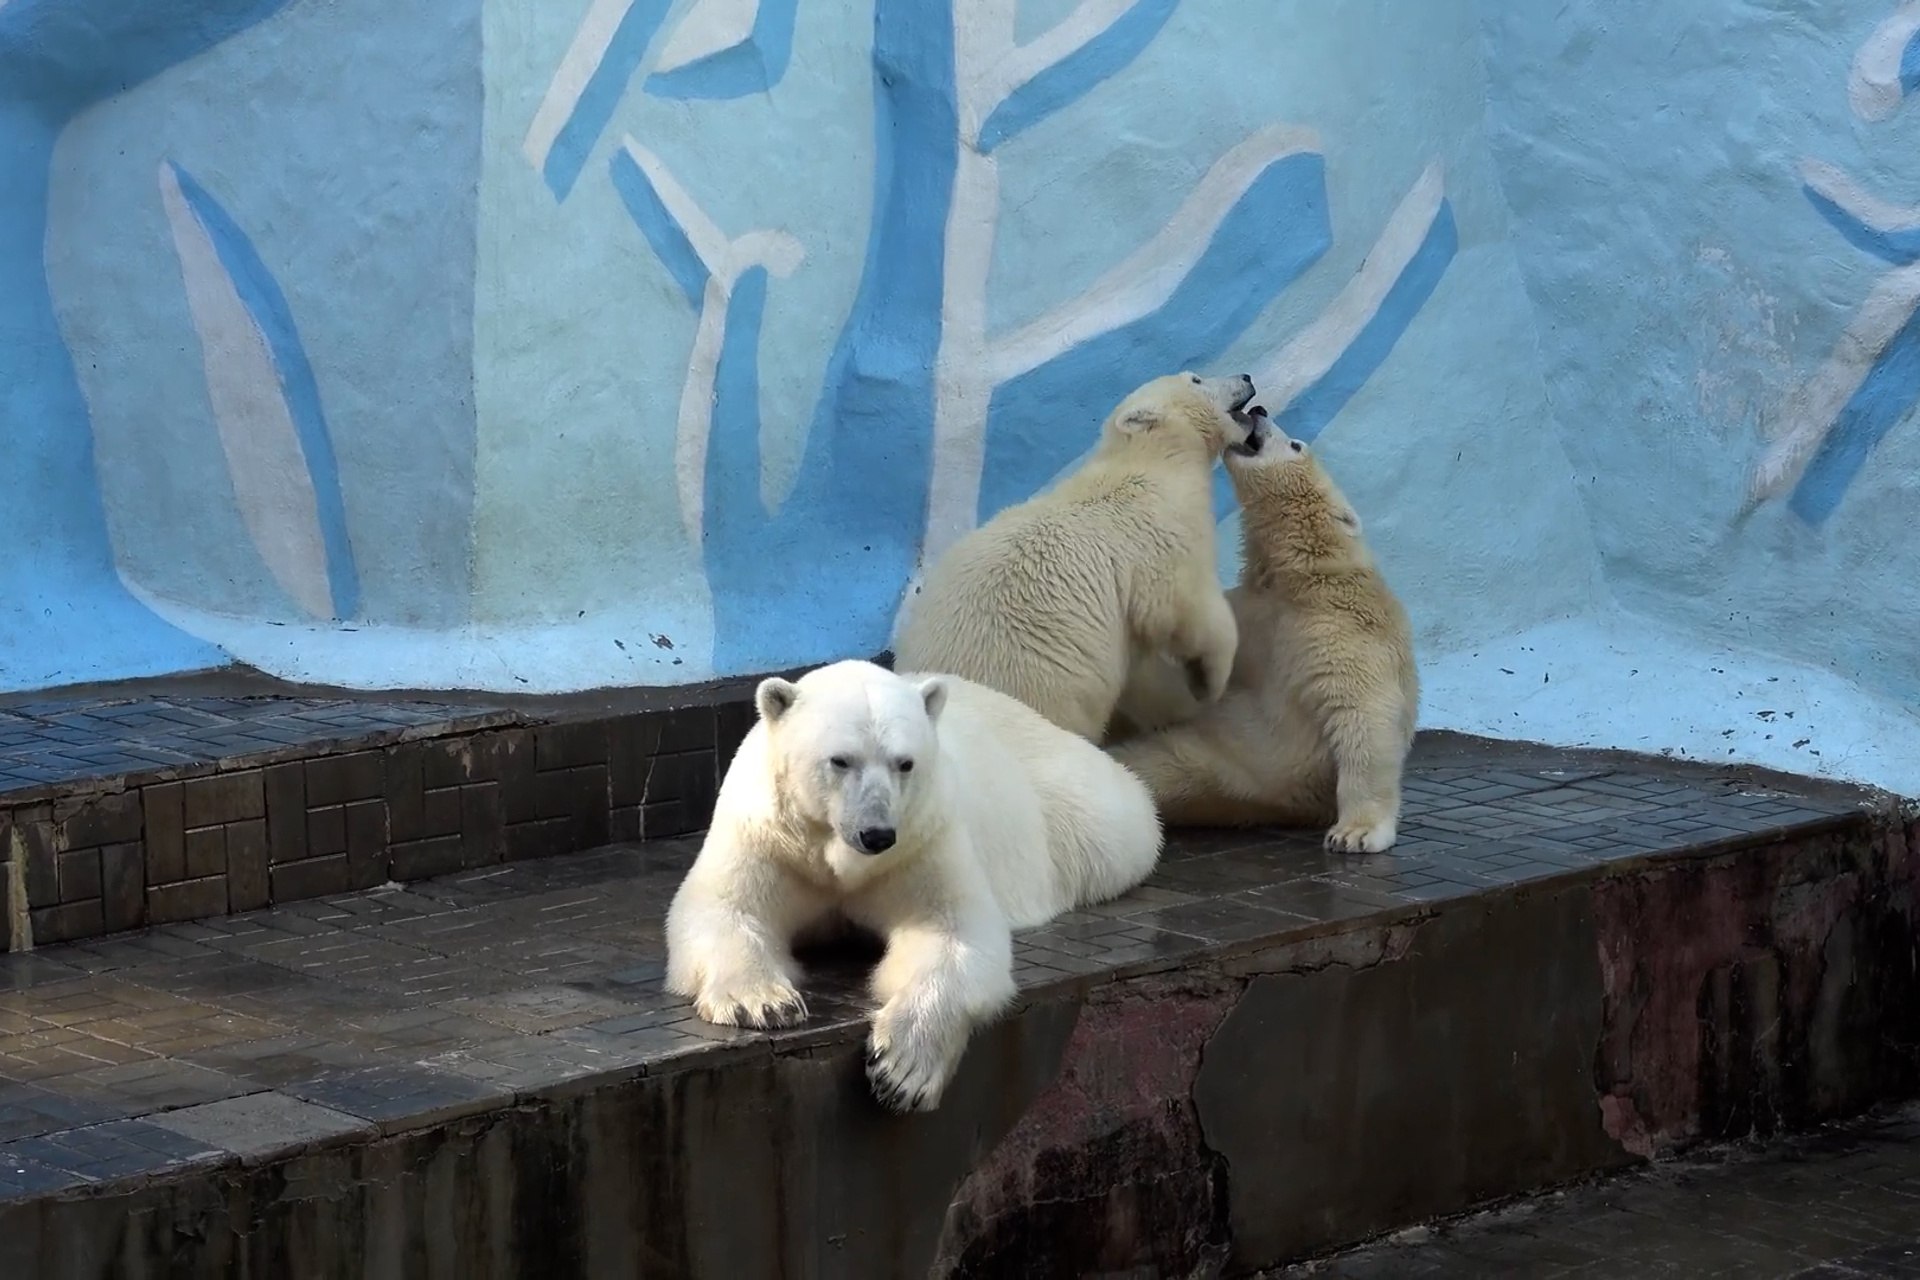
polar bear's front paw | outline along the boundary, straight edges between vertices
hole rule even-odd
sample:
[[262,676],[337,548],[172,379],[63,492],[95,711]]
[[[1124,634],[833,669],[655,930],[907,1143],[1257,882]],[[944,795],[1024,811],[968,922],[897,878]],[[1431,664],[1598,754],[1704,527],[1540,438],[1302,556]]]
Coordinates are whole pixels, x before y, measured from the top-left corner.
[[933,1111],[957,1067],[965,1045],[965,1036],[944,1035],[924,1021],[902,1015],[884,1016],[876,1021],[866,1047],[866,1074],[877,1101],[894,1112]]
[[1397,824],[1393,818],[1379,818],[1368,815],[1343,818],[1327,831],[1324,842],[1326,848],[1335,852],[1354,853],[1381,853],[1392,847],[1397,837]]
[[807,1017],[806,1001],[799,991],[782,979],[770,978],[765,980],[728,987],[710,987],[699,994],[695,1001],[695,1012],[705,1021],[720,1025],[765,1029],[775,1029],[796,1025]]

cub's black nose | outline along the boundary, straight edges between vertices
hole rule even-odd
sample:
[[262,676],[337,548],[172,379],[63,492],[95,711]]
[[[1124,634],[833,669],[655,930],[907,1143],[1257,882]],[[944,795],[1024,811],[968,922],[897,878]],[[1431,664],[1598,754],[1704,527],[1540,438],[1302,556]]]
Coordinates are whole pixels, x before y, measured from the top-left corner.
[[858,834],[858,842],[862,850],[869,854],[879,854],[892,847],[896,841],[896,833],[894,829],[885,827],[872,827],[861,830]]
[[1244,373],[1239,375],[1239,379],[1250,386],[1253,384],[1253,380],[1250,374]]

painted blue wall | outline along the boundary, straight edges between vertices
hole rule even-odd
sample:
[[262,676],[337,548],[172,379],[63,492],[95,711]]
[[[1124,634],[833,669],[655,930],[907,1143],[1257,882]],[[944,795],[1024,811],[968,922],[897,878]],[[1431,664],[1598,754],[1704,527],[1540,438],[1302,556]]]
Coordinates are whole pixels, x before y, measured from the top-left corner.
[[[396,7],[371,0],[299,1],[209,52],[83,113],[64,129],[56,152],[45,258],[70,348],[110,355],[79,365],[121,572],[152,595],[215,613],[295,624],[316,621],[264,565],[256,541],[278,531],[249,529],[240,512],[263,476],[223,447],[189,295],[195,282],[177,247],[158,177],[170,167],[274,357],[259,393],[291,411],[317,512],[331,607],[316,620],[353,626],[459,627],[469,616],[474,433],[472,280],[480,142],[479,5]],[[239,366],[233,350],[210,357]]]
[[[1860,190],[1896,206],[1920,199],[1920,109],[1893,94],[1879,119],[1861,115],[1849,101],[1855,56],[1902,7],[1884,0],[1834,0],[1792,7],[1633,1],[1553,6],[1484,5],[1492,128],[1555,411],[1613,591],[1625,606],[1752,649],[1823,666],[1910,706],[1920,705],[1920,536],[1920,429],[1913,420],[1920,379],[1911,304],[1898,301],[1851,359],[1842,336],[1876,306],[1869,299],[1914,255],[1894,237],[1875,246],[1806,183],[1807,165],[1828,166]],[[1757,505],[1750,490],[1772,451],[1797,430],[1821,441],[1799,471]],[[1839,351],[1837,395],[1830,404],[1819,388],[1821,368]]]
[[[1380,536],[1427,598],[1474,594],[1477,608],[1429,610],[1435,638],[1458,643],[1588,608],[1596,595],[1593,551],[1558,443],[1535,429],[1548,411],[1537,370],[1509,353],[1532,342],[1531,323],[1480,121],[1487,100],[1476,7],[1463,1],[1429,6],[1380,41],[1381,4],[1348,4],[1334,21],[1311,5],[1142,3],[1062,57],[982,104],[995,51],[966,41],[945,4],[844,0],[798,7],[761,3],[749,42],[769,87],[721,78],[694,92],[670,61],[675,42],[729,4],[538,7],[497,1],[487,7],[488,117],[478,276],[477,617],[517,637],[554,631],[535,681],[677,680],[881,649],[916,564],[961,528],[1040,488],[1088,445],[1106,408],[1153,371],[1188,366],[1266,368],[1350,286],[1396,210],[1431,169],[1435,196],[1400,289],[1359,309],[1378,323],[1317,345],[1345,358],[1300,394],[1293,426],[1350,459],[1356,489],[1381,510]],[[1445,484],[1443,456],[1482,455],[1486,485],[1517,501],[1527,534],[1487,526],[1468,505],[1402,519],[1396,489]],[[1200,229],[1171,247],[1174,280],[1145,306],[1130,307],[1108,275],[1191,204]],[[960,385],[1037,318],[1080,303],[1089,319],[1075,340],[973,388]],[[995,1],[978,28],[1038,40],[1074,8]],[[1235,39],[1273,52],[1243,83],[1190,73]],[[794,261],[770,267],[747,242],[789,237]],[[1418,416],[1433,448],[1409,453],[1404,414]]]
[[206,5],[184,0],[128,8],[105,1],[15,0],[0,9],[0,170],[9,176],[0,187],[0,439],[5,441],[8,501],[0,535],[0,688],[31,688],[219,665],[221,651],[160,621],[129,596],[116,576],[84,400],[76,381],[76,358],[61,339],[48,286],[43,249],[48,232],[48,195],[55,140],[72,117],[110,95],[204,51],[279,7],[271,2]]
[[[1916,780],[1920,745],[1914,412],[1920,370],[1920,172],[1913,172],[1918,18],[1885,0],[1793,8],[1591,0],[1545,9],[1472,0],[1136,0],[1124,7],[1032,0],[936,0],[489,0],[411,8],[358,0],[16,0],[0,5],[0,141],[15,181],[0,196],[0,413],[24,485],[0,536],[0,690],[241,662],[324,683],[543,691],[692,680],[880,650],[921,566],[981,519],[1053,482],[1128,388],[1169,369],[1252,370],[1277,418],[1328,458],[1418,623],[1434,724]],[[1783,681],[1849,739],[1726,730],[1725,708]],[[1223,573],[1234,572],[1236,520],[1222,488]]]

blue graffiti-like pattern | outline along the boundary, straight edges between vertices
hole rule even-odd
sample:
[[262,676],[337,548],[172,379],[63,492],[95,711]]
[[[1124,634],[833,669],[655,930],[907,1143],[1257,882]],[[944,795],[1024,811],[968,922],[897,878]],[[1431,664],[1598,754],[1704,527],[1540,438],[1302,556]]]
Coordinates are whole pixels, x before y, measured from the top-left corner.
[[[1787,508],[1808,524],[1819,526],[1833,515],[1877,446],[1920,402],[1920,317],[1911,317],[1877,355],[1860,385],[1842,409],[1794,487]],[[1803,184],[1803,194],[1848,243],[1898,268],[1920,261],[1920,227],[1886,228],[1870,227],[1820,191]],[[1920,88],[1920,34],[1904,49],[1899,76],[1904,96]]]
[[[750,268],[732,283],[716,371],[705,472],[703,561],[714,607],[714,670],[736,672],[802,665],[882,648],[914,563],[927,512],[944,278],[945,230],[960,147],[953,44],[954,0],[876,0],[872,49],[877,189],[856,300],[830,354],[792,493],[772,512],[762,501],[758,353],[768,285],[766,269]],[[1174,291],[1149,314],[1076,345],[996,388],[989,403],[977,518],[983,519],[1040,488],[1085,445],[1084,433],[1060,429],[1085,417],[1086,404],[1118,401],[1147,370],[1202,366],[1218,359],[1274,297],[1327,252],[1332,239],[1322,156],[1305,152],[1279,157],[1253,178]],[[1421,309],[1458,249],[1452,207],[1444,201],[1426,237],[1371,320],[1337,360],[1285,413],[1288,431],[1312,440],[1371,376]],[[1048,118],[1130,64],[1161,30],[1180,0],[1140,0],[1107,30],[1012,94],[983,126],[981,146],[987,150]],[[668,96],[727,96],[757,90],[785,70],[792,33],[790,0],[763,0],[751,39],[684,71],[713,64],[705,90],[664,75],[648,81],[649,91]],[[692,306],[701,307],[710,271],[641,168],[620,151],[610,161],[611,178],[631,216]],[[611,108],[587,95],[562,132],[590,146],[603,129]],[[623,52],[605,85],[621,84],[645,50]],[[1221,475],[1214,499],[1221,515],[1232,509],[1232,492]]]
[[[103,504],[93,469],[91,422],[54,310],[43,257],[54,145],[66,124],[86,108],[193,58],[283,9],[286,0],[12,0],[0,8],[0,204],[0,331],[6,346],[0,384],[0,429],[15,467],[31,468],[34,482],[14,487],[9,525],[31,531],[33,541],[14,572],[64,574],[64,581],[39,584],[87,615],[92,634],[74,636],[69,663],[110,664],[117,675],[218,666],[226,656],[164,623],[128,594],[115,575]],[[6,608],[21,606],[12,591]],[[31,594],[31,579],[17,595]]]
[[751,32],[744,41],[677,68],[649,76],[644,89],[650,95],[672,99],[734,99],[769,90],[783,78],[790,60],[798,0],[760,0]]
[[[765,273],[736,288],[719,369],[707,464],[705,566],[715,605],[715,671],[765,670],[882,649],[915,559],[928,499],[946,222],[958,149],[950,2],[877,0],[874,43],[876,173],[881,175],[860,291],[830,360],[794,491],[776,513],[761,503],[756,360]],[[1154,312],[1070,349],[998,388],[989,404],[979,519],[1033,493],[1084,447],[1084,435],[1060,427],[1084,419],[1086,404],[1118,401],[1146,370],[1201,366],[1218,359],[1269,302],[1326,252],[1331,243],[1323,159],[1306,152],[1276,159],[1248,186],[1184,280]],[[1296,407],[1294,426],[1311,438],[1378,366],[1432,291],[1458,246],[1451,209],[1444,205],[1424,245],[1365,333]],[[1126,66],[1164,22],[1175,0],[1144,0],[1135,17],[1021,108],[998,132],[1009,137]],[[1216,494],[1223,514],[1232,501],[1223,479]]]

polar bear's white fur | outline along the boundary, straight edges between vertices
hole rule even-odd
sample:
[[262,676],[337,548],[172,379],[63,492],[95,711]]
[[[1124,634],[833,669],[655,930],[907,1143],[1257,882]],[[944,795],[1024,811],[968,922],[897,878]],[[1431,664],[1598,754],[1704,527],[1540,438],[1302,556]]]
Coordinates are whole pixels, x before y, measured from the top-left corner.
[[1121,705],[1123,719],[1151,731],[1120,741],[1112,752],[1147,783],[1169,825],[1327,824],[1326,846],[1345,852],[1381,853],[1397,841],[1402,773],[1415,733],[1420,692],[1410,621],[1368,549],[1357,513],[1306,445],[1265,424],[1227,455],[1227,466],[1242,507],[1244,558],[1240,585],[1229,594],[1242,641],[1227,694],[1207,707],[1193,701],[1178,670],[1162,660],[1139,663]]
[[933,564],[918,595],[909,601],[894,646],[900,668],[958,674],[1020,699],[1062,727],[1096,742],[1104,735],[1133,661],[1141,652],[1166,653],[1179,663],[1204,701],[1217,699],[1226,686],[1237,642],[1234,618],[1218,581],[1212,490],[1213,466],[1227,446],[1244,441],[1252,421],[1240,412],[1255,392],[1247,375],[1215,379],[1184,373],[1154,379],[1133,392],[1112,411],[1088,460],[1053,489],[1002,511],[960,540]]
[[1159,820],[1144,784],[1098,748],[1052,724],[1013,698],[953,676],[901,676],[864,661],[818,667],[795,682],[769,677],[757,689],[758,718],[726,771],[707,838],[667,914],[668,990],[692,999],[700,1017],[719,1024],[780,1027],[807,1016],[791,946],[804,935],[845,921],[874,932],[886,947],[870,983],[876,1006],[868,1047],[868,1076],[880,1101],[901,1111],[936,1107],[974,1028],[997,1015],[1014,995],[1010,933],[1128,890],[1150,874],[1162,844]]

